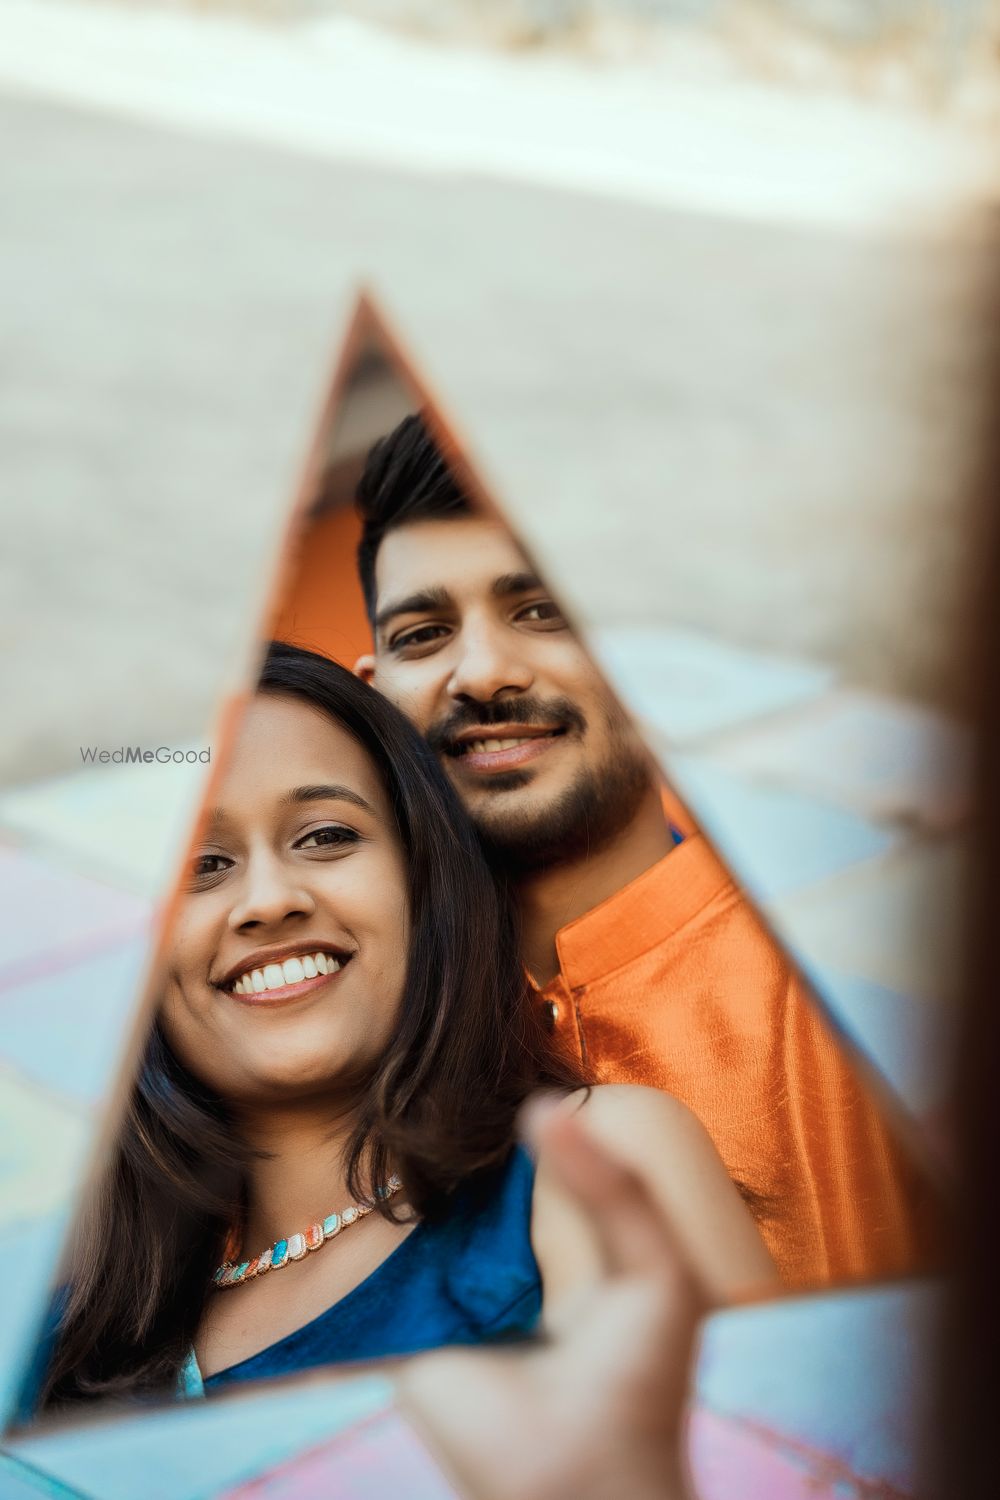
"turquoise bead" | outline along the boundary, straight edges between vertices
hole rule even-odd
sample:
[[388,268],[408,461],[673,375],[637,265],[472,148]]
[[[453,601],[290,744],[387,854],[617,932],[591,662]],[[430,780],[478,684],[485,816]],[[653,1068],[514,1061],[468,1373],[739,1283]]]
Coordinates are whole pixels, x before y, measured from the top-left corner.
[[275,1244],[272,1254],[271,1263],[271,1268],[276,1269],[280,1268],[286,1264],[288,1260],[288,1241],[283,1239]]
[[334,1213],[323,1220],[322,1225],[325,1239],[331,1237],[339,1232],[341,1225],[340,1214]]

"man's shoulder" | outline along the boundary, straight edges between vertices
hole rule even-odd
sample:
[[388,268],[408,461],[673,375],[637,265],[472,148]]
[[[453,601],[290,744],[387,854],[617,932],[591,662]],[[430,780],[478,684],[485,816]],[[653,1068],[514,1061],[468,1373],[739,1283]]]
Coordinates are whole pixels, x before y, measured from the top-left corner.
[[[663,862],[678,861],[668,879],[657,879],[657,906],[647,901],[636,912],[634,963],[650,970],[662,966],[666,974],[691,965],[713,981],[725,980],[749,991],[764,985],[770,990],[786,993],[792,1004],[806,991],[785,950],[766,924],[751,899],[701,838],[696,841],[686,841]],[[678,877],[691,873],[703,875],[700,901],[691,902],[691,886]],[[679,858],[682,852],[696,856],[682,873]]]

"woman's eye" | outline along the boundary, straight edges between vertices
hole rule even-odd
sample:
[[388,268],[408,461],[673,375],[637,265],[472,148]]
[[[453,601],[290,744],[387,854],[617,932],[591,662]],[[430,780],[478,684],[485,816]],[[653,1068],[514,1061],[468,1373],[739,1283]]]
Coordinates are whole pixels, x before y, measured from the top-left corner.
[[299,849],[341,847],[358,842],[359,836],[356,831],[337,825],[329,825],[311,831],[296,842],[295,847]]
[[557,605],[552,600],[540,600],[528,605],[518,613],[518,619],[523,622],[562,626],[565,622],[561,612]]
[[408,650],[431,645],[448,634],[448,627],[442,624],[427,624],[397,635],[390,643],[390,649],[395,652],[400,653]]
[[232,865],[233,861],[222,855],[209,853],[197,856],[192,860],[190,870],[192,879],[196,881],[205,880],[222,873]]

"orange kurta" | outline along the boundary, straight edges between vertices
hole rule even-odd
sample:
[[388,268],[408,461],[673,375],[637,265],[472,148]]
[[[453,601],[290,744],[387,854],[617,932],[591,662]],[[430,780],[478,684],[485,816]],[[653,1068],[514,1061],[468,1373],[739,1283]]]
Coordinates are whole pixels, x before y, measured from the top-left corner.
[[700,834],[692,833],[655,866],[556,935],[560,974],[540,992],[555,1034],[597,1081],[657,1086],[681,1099],[703,1121],[731,1175],[743,1189],[785,1283],[801,1287],[849,1278],[900,1274],[926,1263],[931,1209],[916,1171],[887,1133],[883,1120],[782,953]]

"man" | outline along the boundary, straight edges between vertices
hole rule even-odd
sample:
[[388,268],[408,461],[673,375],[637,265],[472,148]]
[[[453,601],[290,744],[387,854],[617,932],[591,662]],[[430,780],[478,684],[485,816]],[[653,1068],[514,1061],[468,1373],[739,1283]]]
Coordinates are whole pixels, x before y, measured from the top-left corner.
[[700,1117],[752,1208],[784,1280],[795,1287],[912,1270],[922,1251],[920,1186],[784,957],[683,810],[670,805],[642,741],[505,527],[473,509],[419,416],[411,416],[372,449],[357,494],[363,525],[358,562],[375,645],[355,669],[410,716],[431,743],[476,824],[493,863],[514,880],[522,912],[525,961],[556,1043],[576,1052],[596,1081],[650,1084],[675,1094]]

